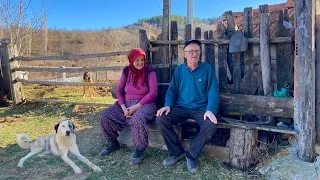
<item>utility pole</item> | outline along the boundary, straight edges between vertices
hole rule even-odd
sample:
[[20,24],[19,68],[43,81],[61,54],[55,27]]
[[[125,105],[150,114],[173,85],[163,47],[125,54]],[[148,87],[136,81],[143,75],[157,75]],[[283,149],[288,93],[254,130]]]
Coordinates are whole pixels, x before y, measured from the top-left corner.
[[187,4],[187,24],[192,24],[193,14],[193,0],[186,0],[188,1]]

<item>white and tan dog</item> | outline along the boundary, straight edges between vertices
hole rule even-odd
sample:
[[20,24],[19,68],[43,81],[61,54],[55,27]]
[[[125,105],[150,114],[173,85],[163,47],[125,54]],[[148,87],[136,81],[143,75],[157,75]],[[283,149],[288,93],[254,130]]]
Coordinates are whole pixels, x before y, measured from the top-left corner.
[[25,134],[20,134],[17,139],[17,142],[20,147],[24,149],[29,149],[32,151],[21,159],[18,164],[18,167],[22,167],[25,160],[32,156],[36,154],[41,157],[47,154],[53,154],[61,157],[66,163],[70,165],[77,174],[81,173],[83,171],[70,159],[69,159],[67,155],[69,151],[74,154],[77,158],[86,164],[94,171],[102,171],[99,167],[95,165],[83,156],[80,153],[78,147],[76,143],[75,128],[74,124],[68,120],[62,120],[55,126],[56,134],[46,135],[38,137],[34,142],[30,142],[30,137]]

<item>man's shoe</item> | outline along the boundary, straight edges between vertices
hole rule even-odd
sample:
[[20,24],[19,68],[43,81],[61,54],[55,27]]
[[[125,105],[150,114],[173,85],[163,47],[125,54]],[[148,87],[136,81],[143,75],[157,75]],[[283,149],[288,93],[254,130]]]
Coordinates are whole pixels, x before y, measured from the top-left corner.
[[146,157],[145,154],[142,154],[140,157],[136,158],[132,158],[130,162],[130,165],[135,165],[141,163],[144,158]]
[[164,166],[171,166],[175,164],[181,159],[184,157],[185,157],[185,153],[181,153],[181,154],[176,156],[172,156],[164,160],[163,163]]
[[116,140],[112,141],[109,145],[110,146],[108,146],[99,153],[101,157],[102,156],[105,156],[111,153],[112,152],[113,152],[120,148],[120,145],[118,141]]
[[187,156],[186,158],[187,162],[187,166],[188,172],[192,173],[196,173],[197,171],[197,161],[194,159],[189,159]]

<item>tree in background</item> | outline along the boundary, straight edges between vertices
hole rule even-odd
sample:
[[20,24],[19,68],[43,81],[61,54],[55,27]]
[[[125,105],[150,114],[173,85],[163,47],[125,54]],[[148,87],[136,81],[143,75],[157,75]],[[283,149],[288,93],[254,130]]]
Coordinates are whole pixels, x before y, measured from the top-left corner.
[[47,14],[47,9],[45,5],[45,1],[41,4],[31,8],[31,0],[0,0],[0,22],[2,26],[4,32],[4,36],[9,38],[11,45],[10,53],[15,56],[20,56],[26,54],[30,55],[30,51],[29,46],[31,46],[32,38],[39,34],[43,27]]

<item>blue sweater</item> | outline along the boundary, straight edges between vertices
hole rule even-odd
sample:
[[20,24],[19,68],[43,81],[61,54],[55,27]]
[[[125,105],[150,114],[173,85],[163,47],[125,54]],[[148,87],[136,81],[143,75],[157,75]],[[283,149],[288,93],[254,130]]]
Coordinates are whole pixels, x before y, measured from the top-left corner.
[[214,69],[209,63],[199,62],[198,66],[195,70],[191,71],[186,64],[182,64],[177,67],[174,73],[167,91],[166,96],[165,106],[170,106],[171,108],[174,106],[181,106],[185,108],[191,109],[195,109],[208,110],[215,114],[217,113],[219,104],[219,92],[216,75]]

